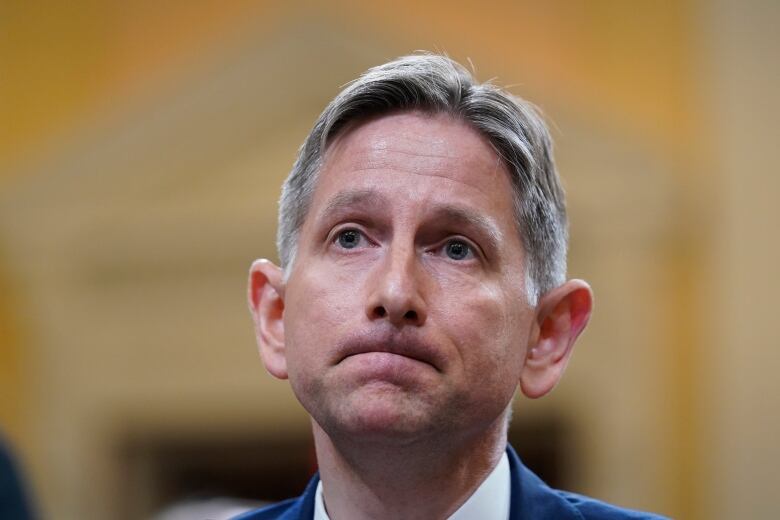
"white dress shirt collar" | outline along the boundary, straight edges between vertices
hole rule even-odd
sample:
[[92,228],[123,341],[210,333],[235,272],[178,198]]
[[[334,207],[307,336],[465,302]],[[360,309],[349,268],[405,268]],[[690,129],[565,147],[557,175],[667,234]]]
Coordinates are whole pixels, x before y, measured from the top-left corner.
[[[451,515],[447,520],[471,520],[475,519],[488,520],[508,520],[511,495],[511,478],[508,457],[505,451],[497,465],[477,489],[460,508]],[[321,479],[317,485],[315,499],[314,520],[330,520],[324,505],[322,483]]]

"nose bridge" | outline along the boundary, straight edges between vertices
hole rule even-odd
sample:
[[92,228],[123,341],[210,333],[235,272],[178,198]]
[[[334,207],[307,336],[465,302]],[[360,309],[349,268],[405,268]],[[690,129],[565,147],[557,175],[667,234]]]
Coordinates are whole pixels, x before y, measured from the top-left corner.
[[389,246],[373,277],[373,286],[368,301],[367,313],[370,319],[386,319],[395,325],[422,325],[426,319],[425,302],[423,295],[423,278],[416,249],[412,240],[399,240],[395,239]]

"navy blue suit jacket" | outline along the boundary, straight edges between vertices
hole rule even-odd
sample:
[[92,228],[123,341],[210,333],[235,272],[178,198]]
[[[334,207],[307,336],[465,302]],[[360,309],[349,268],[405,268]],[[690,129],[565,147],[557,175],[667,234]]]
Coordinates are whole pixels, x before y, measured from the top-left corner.
[[[541,520],[545,519],[564,520],[659,520],[665,517],[652,514],[620,508],[577,494],[552,489],[522,464],[514,450],[508,445],[507,450],[511,475],[511,485],[510,520]],[[313,520],[315,494],[319,478],[316,474],[308,484],[303,495],[294,499],[290,499],[268,507],[244,513],[232,520]]]

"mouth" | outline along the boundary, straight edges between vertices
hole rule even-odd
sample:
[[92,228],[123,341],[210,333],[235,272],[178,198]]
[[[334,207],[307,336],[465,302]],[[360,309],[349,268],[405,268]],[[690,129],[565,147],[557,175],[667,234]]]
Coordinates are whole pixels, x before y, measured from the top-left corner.
[[385,335],[374,336],[369,335],[349,339],[340,351],[339,363],[349,358],[366,354],[389,354],[406,358],[429,365],[440,373],[442,369],[443,361],[435,348],[428,343],[415,338],[407,338]]

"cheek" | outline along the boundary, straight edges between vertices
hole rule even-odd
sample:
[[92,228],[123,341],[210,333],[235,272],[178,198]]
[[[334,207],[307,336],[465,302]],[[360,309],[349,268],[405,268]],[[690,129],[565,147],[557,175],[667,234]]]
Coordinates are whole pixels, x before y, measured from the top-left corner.
[[291,277],[287,287],[284,321],[285,325],[285,338],[288,361],[294,368],[298,362],[311,362],[328,354],[328,349],[332,348],[333,342],[356,318],[358,297],[354,277],[347,277],[331,271],[325,272],[314,263],[309,263],[311,267]]
[[527,346],[528,311],[524,303],[524,297],[511,287],[507,290],[506,285],[476,282],[468,284],[459,283],[459,291],[444,291],[455,296],[443,307],[448,309],[443,317],[444,325],[451,331],[451,335],[460,346],[460,354],[463,359],[465,368],[474,375],[500,374],[510,377],[519,376]]

